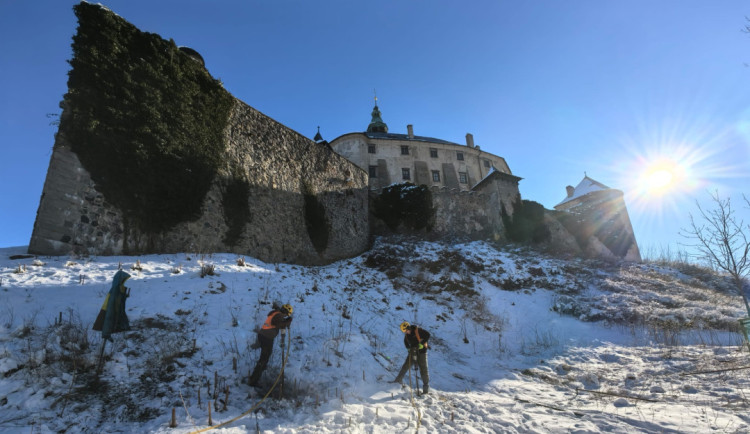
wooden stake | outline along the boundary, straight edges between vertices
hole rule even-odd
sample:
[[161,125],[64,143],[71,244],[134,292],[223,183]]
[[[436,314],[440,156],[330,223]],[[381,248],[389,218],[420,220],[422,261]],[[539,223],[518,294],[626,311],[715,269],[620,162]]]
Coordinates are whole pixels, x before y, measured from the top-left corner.
[[201,405],[201,399],[200,386],[198,389],[198,406],[200,409]]
[[176,417],[175,413],[175,409],[173,406],[172,410],[171,421],[169,426],[170,428],[174,428],[177,427]]
[[226,411],[227,409],[229,393],[229,387],[228,384],[225,388],[225,401],[223,406],[223,410]]
[[214,386],[214,392],[213,396],[215,400],[216,399],[218,395],[217,393],[218,391],[218,371],[215,371]]
[[236,357],[233,357],[233,370],[236,374],[237,370],[237,361]]
[[105,346],[107,341],[106,339],[102,339],[102,343],[99,355],[99,358],[96,372],[97,376],[102,373],[101,372],[103,367],[104,361],[104,356]]
[[211,401],[209,401],[208,404],[208,425],[211,426],[213,425],[212,421],[211,408]]
[[62,323],[62,312],[59,312],[59,317],[58,324],[61,325]]

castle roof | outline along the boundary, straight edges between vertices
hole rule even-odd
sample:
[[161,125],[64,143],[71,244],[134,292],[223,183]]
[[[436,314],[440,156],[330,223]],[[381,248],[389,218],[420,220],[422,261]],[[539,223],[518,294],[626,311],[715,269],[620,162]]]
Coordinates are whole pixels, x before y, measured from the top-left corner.
[[598,191],[607,190],[611,188],[585,175],[582,180],[575,188],[568,186],[568,195],[559,203],[555,207],[555,208],[566,203],[593,192]]
[[486,176],[471,188],[472,191],[476,191],[481,189],[491,181],[491,180],[499,178],[499,179],[508,181],[513,182],[517,185],[519,181],[523,179],[523,178],[510,174],[502,172],[498,170],[493,166],[492,166]]
[[387,133],[388,129],[387,124],[382,120],[381,115],[379,109],[377,105],[377,98],[375,101],[375,105],[371,114],[372,118],[371,119],[371,123],[368,125],[367,132],[374,132]]
[[459,146],[463,146],[456,143],[440,139],[422,136],[410,136],[407,134],[399,134],[383,132],[371,132],[369,131],[364,133],[368,138],[378,139],[393,140],[414,141],[418,141],[434,143],[439,144],[447,144]]
[[313,139],[314,141],[318,143],[323,141],[324,140],[321,134],[320,133],[320,128],[318,125],[317,130],[317,132]]

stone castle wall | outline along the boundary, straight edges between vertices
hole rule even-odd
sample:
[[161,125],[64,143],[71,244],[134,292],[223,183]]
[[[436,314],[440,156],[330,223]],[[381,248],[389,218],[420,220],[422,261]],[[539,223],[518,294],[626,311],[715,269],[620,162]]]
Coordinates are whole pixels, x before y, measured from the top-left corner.
[[444,237],[467,237],[471,239],[489,239],[498,240],[504,237],[504,229],[501,217],[499,204],[490,195],[481,193],[461,191],[454,189],[432,187],[433,205],[435,209],[435,220],[434,233]]
[[103,255],[190,252],[230,252],[253,256],[265,261],[320,265],[361,253],[369,244],[367,174],[348,160],[266,116],[228,94],[200,63],[157,35],[143,32],[102,6],[82,3],[74,7],[80,23],[73,41],[73,59],[59,127],[29,247],[29,253],[55,255],[78,253]]
[[[393,233],[409,234],[431,239],[445,238],[450,239],[460,238],[500,240],[505,238],[504,229],[498,199],[499,195],[468,191],[464,191],[453,188],[441,187],[431,187],[429,191],[431,196],[431,205],[433,212],[433,217],[428,227],[416,231],[410,230],[402,225],[394,231],[390,228],[374,214],[370,213],[372,235],[387,235]],[[382,189],[370,190],[370,209],[374,210],[373,201],[382,193]]]
[[[196,220],[179,224],[167,231],[157,234],[142,233],[130,226],[124,213],[107,202],[66,142],[64,134],[58,134],[45,183],[29,248],[29,253],[54,255],[77,253],[108,255],[146,253],[193,252],[231,252],[248,255],[270,262],[286,262],[306,264],[321,264],[362,253],[368,246],[369,230],[367,216],[367,178],[364,172],[343,158],[267,117],[240,101],[236,101],[225,134],[226,139],[225,164],[202,202],[201,215]],[[250,184],[249,204],[250,215],[235,245],[227,245],[223,240],[228,229],[221,199],[223,185],[222,177],[241,177]],[[313,194],[325,213],[328,236],[327,247],[319,253],[312,243],[306,218],[303,190]]]

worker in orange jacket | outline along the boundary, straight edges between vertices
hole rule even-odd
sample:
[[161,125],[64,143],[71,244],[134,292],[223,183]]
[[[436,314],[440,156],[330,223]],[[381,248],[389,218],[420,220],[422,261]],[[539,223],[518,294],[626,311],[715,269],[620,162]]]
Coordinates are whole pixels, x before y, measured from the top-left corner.
[[284,330],[288,328],[292,321],[292,317],[293,309],[291,305],[285,304],[279,307],[275,303],[273,309],[268,315],[264,323],[257,334],[257,341],[253,348],[261,348],[260,356],[249,379],[249,385],[256,387],[264,370],[265,370],[273,349],[274,338],[279,334],[279,330]]

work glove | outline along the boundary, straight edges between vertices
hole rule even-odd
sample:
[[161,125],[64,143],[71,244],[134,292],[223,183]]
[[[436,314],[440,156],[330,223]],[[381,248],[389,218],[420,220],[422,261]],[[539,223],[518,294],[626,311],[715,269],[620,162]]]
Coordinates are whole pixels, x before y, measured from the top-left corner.
[[424,346],[421,342],[418,346],[419,351],[420,350],[424,349]]

